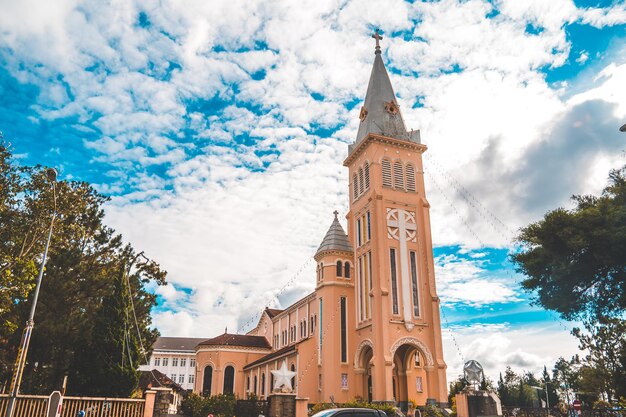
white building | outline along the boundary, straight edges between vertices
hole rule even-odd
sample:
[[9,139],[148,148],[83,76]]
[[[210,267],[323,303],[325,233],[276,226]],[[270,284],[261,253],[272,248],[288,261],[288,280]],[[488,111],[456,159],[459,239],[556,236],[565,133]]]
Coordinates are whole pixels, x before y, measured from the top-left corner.
[[152,355],[149,360],[149,365],[143,365],[138,369],[142,371],[147,371],[155,369],[164,374],[187,390],[192,390],[194,387],[196,371],[196,356],[195,347],[200,343],[206,340],[206,338],[161,337],[158,337],[153,347]]

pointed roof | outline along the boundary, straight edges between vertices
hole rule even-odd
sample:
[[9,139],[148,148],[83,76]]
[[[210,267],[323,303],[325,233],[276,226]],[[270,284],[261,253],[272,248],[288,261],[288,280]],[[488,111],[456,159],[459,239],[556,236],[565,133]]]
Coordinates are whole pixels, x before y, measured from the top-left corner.
[[371,133],[403,140],[419,143],[419,135],[415,132],[407,132],[391,82],[381,56],[381,51],[379,45],[379,40],[383,38],[376,32],[373,37],[376,39],[375,57],[364,103],[360,115],[361,123],[360,123],[355,144],[357,144]]
[[272,347],[264,336],[258,336],[235,334],[231,334],[226,333],[204,341],[198,344],[198,347],[203,346],[237,346],[255,348],[262,348],[269,349]]
[[315,255],[317,258],[317,255],[324,251],[338,251],[353,252],[352,246],[350,244],[347,236],[338,220],[338,211],[334,212],[335,217],[331,225],[317,251]]

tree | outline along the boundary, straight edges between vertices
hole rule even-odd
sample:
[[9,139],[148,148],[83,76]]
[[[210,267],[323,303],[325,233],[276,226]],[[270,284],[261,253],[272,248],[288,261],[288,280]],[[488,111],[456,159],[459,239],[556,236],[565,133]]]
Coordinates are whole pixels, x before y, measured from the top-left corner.
[[[166,273],[153,261],[138,257],[132,246],[124,243],[121,236],[103,223],[104,215],[102,207],[108,198],[98,193],[88,183],[73,181],[59,181],[56,185],[57,217],[35,318],[35,326],[28,354],[21,392],[48,394],[59,386],[64,376],[68,375],[68,394],[130,395],[134,389],[137,368],[147,352],[142,352],[141,346],[149,350],[158,334],[151,328],[150,311],[156,303],[156,296],[145,289],[147,282],[164,285]],[[30,309],[30,297],[54,203],[51,187],[42,174],[43,167],[21,167],[11,159],[10,151],[0,143],[0,181],[2,185],[0,215],[0,279],[10,291],[0,291],[0,384],[10,378],[21,331]],[[103,371],[116,384],[108,383],[108,390],[100,386]],[[106,360],[95,362],[95,355]]]
[[617,399],[621,396],[626,398],[626,382],[624,378],[626,359],[626,321],[616,318],[601,317],[599,321],[593,323],[585,322],[586,333],[579,328],[574,328],[573,333],[579,340],[581,349],[590,352],[585,358],[585,366],[581,369],[582,375],[583,391],[592,392],[605,396],[606,401]]
[[600,196],[573,196],[576,207],[571,210],[561,208],[548,212],[543,219],[522,229],[517,239],[524,249],[511,256],[517,270],[528,277],[522,281],[522,287],[535,295],[535,301],[545,308],[556,311],[565,319],[591,319],[606,316],[618,316],[626,310],[626,235],[626,165],[618,170],[612,170],[609,175],[609,183]]

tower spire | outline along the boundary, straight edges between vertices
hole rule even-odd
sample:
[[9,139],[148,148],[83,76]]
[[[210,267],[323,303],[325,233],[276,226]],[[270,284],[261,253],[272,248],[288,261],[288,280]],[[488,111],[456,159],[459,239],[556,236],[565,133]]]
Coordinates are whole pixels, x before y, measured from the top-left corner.
[[374,62],[369,81],[363,106],[360,113],[360,122],[355,145],[367,137],[370,133],[383,136],[419,143],[419,132],[407,131],[395,95],[392,85],[381,55],[380,42],[383,38],[377,28],[372,36],[376,41]]

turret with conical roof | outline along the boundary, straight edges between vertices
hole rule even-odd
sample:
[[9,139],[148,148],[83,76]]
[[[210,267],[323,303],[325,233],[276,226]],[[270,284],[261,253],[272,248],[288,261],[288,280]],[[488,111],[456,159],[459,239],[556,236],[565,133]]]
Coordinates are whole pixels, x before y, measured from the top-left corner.
[[315,255],[314,258],[318,263],[317,268],[317,286],[333,281],[337,278],[344,279],[350,279],[351,273],[351,263],[353,255],[353,250],[347,235],[338,220],[338,212],[334,211],[334,219]]

